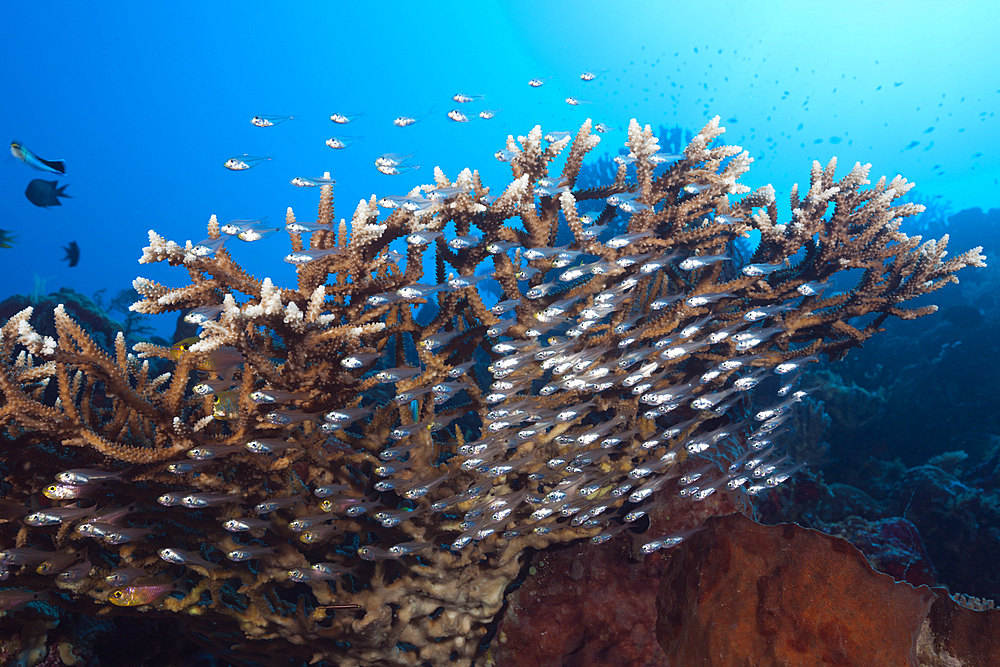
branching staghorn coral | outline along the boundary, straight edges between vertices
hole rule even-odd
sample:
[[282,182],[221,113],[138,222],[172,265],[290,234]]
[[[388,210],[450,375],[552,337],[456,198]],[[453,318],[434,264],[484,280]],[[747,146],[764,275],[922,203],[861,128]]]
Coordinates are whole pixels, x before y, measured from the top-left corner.
[[[815,162],[804,198],[793,188],[791,221],[779,224],[773,187],[752,192],[738,181],[753,161],[742,148],[721,144],[717,117],[678,155],[663,155],[650,129],[632,122],[617,179],[597,189],[574,189],[583,159],[600,142],[587,121],[575,136],[546,139],[539,127],[505,146],[514,179],[497,197],[468,169],[453,181],[435,169],[435,182],[388,201],[396,209],[382,217],[375,197],[358,205],[350,224],[335,224],[332,185],[323,185],[317,221],[301,223],[289,209],[286,221],[299,283],[286,289],[248,275],[223,247],[224,233],[213,215],[205,242],[182,246],[152,233],[140,262],[184,266],[192,284],[175,289],[137,278],[135,311],[154,315],[191,310],[202,335],[169,349],[140,343],[131,355],[119,336],[113,355],[101,349],[60,309],[54,313],[58,340],[37,335],[25,309],[0,328],[0,421],[8,431],[2,456],[10,474],[0,534],[9,581],[96,614],[175,613],[222,629],[206,640],[230,647],[233,660],[267,651],[340,665],[470,665],[527,550],[587,538],[600,543],[658,504],[659,493],[680,493],[696,504],[714,494],[756,494],[783,481],[795,468],[774,451],[788,413],[801,397],[793,383],[802,367],[822,354],[837,358],[875,333],[888,315],[910,319],[934,308],[904,309],[905,302],[954,281],[959,268],[984,265],[979,248],[945,260],[947,240],[922,242],[899,231],[901,220],[923,208],[898,201],[912,186],[900,177],[868,187],[869,166],[856,165],[843,179]],[[772,374],[780,378],[780,396],[755,413],[749,399],[755,385]],[[755,229],[762,240],[747,264],[736,265],[732,246]],[[683,534],[643,536],[645,554],[678,543]],[[862,269],[856,286],[837,291],[835,276],[846,269]],[[552,248],[562,224],[573,233],[571,245]],[[152,358],[174,362],[172,372],[153,376]],[[628,227],[616,237],[602,230],[624,216]],[[495,304],[484,287],[492,279],[501,287]],[[550,172],[565,153],[560,177]]]

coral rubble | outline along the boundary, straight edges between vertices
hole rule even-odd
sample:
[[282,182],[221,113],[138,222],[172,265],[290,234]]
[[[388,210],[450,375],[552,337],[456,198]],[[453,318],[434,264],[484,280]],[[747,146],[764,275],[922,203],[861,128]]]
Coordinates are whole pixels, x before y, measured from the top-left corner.
[[[790,412],[803,395],[794,384],[802,368],[821,354],[836,359],[874,334],[889,315],[909,319],[934,311],[903,304],[955,280],[958,269],[984,264],[978,248],[945,260],[947,239],[925,241],[900,232],[900,222],[922,207],[896,201],[912,187],[901,176],[869,186],[867,165],[835,180],[836,161],[813,167],[808,191],[792,190],[792,219],[780,224],[772,187],[751,191],[738,181],[753,161],[741,148],[722,144],[716,117],[677,156],[663,153],[650,129],[632,122],[615,181],[583,190],[574,186],[585,156],[600,142],[587,121],[575,136],[545,136],[538,127],[497,153],[512,167],[513,180],[497,198],[468,170],[398,197],[360,202],[350,224],[334,222],[332,185],[323,185],[317,221],[286,217],[299,284],[287,289],[249,275],[224,248],[225,229],[212,217],[205,242],[181,246],[153,233],[140,261],[183,266],[192,282],[178,289],[137,278],[137,313],[187,312],[203,326],[199,339],[167,347],[137,343],[131,355],[122,336],[106,352],[60,307],[54,308],[55,338],[33,330],[30,307],[12,316],[0,331],[0,424],[5,426],[2,559],[11,584],[92,614],[174,613],[233,658],[280,649],[279,664],[294,657],[346,665],[464,665],[476,658],[526,551],[588,537],[600,544],[664,501],[664,488],[691,511],[712,494],[752,495],[778,484],[796,469],[775,451]],[[639,554],[675,545],[691,532],[643,535]],[[748,263],[738,263],[733,244],[756,229],[762,240]],[[764,379],[781,386],[778,398],[755,405],[751,390]],[[620,215],[628,221],[625,233],[610,238],[602,231]],[[153,376],[150,358],[175,361],[172,372]],[[836,275],[860,269],[856,285],[839,289]],[[552,248],[561,225],[573,232],[572,244]],[[493,280],[502,292],[496,304],[486,299]],[[549,172],[566,151],[560,177]],[[380,218],[379,203],[397,208]]]

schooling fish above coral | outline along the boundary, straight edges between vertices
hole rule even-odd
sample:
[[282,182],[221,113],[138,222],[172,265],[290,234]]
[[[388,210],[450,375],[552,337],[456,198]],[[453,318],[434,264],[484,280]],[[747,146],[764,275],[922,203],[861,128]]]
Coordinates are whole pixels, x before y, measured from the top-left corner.
[[[6,427],[2,461],[12,471],[0,533],[12,607],[48,590],[54,602],[105,615],[171,611],[232,658],[327,660],[339,665],[470,665],[528,550],[586,538],[599,545],[672,496],[689,498],[692,517],[705,515],[714,496],[751,497],[783,482],[800,465],[779,454],[791,410],[804,394],[795,383],[804,366],[822,355],[836,359],[874,334],[888,316],[910,319],[933,312],[934,306],[906,309],[905,302],[943,287],[965,266],[985,266],[979,248],[945,260],[947,238],[923,242],[900,231],[901,222],[923,207],[898,201],[912,186],[900,177],[871,184],[861,164],[836,181],[836,162],[814,163],[807,192],[792,188],[792,218],[780,223],[771,186],[753,192],[738,181],[753,161],[743,149],[715,142],[723,131],[715,117],[679,155],[663,156],[651,129],[632,122],[615,181],[583,190],[575,186],[585,157],[600,141],[588,120],[575,135],[545,138],[539,126],[503,147],[514,180],[495,199],[473,171],[464,170],[453,181],[435,169],[434,183],[385,200],[395,207],[382,218],[376,197],[360,202],[350,223],[334,223],[333,185],[322,184],[318,220],[303,223],[289,209],[286,221],[298,282],[285,288],[251,277],[228,253],[220,224],[211,217],[206,241],[181,246],[152,232],[140,262],[184,267],[192,283],[172,288],[139,277],[133,310],[153,315],[187,311],[202,333],[171,348],[139,343],[131,355],[119,335],[113,354],[100,349],[61,306],[54,311],[57,340],[36,332],[29,307],[0,329],[0,423]],[[643,553],[671,547],[691,532],[640,536]],[[735,243],[755,229],[762,239],[747,262],[738,261]],[[850,289],[837,288],[838,273],[861,269]],[[553,161],[568,150],[560,175],[549,174]],[[500,285],[498,302],[486,301],[490,283]],[[173,369],[155,375],[152,359]],[[561,229],[572,241],[553,248]]]

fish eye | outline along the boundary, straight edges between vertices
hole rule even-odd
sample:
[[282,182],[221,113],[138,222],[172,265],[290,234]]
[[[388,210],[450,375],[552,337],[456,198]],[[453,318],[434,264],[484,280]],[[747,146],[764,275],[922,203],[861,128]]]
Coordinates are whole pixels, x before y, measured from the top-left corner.
[[109,597],[113,598],[114,599],[119,599],[124,596],[123,595],[123,591],[117,590],[111,593]]

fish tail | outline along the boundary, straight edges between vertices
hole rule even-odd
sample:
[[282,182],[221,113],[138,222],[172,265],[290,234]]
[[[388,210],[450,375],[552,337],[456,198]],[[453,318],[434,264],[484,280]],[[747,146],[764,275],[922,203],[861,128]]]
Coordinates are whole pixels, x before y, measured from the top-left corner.
[[56,189],[55,195],[67,198],[74,198],[69,195],[64,193],[65,188],[70,184],[66,184]]
[[65,168],[65,162],[61,160],[46,160],[36,156],[35,157],[38,161],[48,167],[52,170],[63,175],[66,173]]
[[190,583],[185,580],[184,577],[182,577],[174,581],[174,587],[173,591],[177,592],[181,594],[186,597],[191,593],[192,589]]

